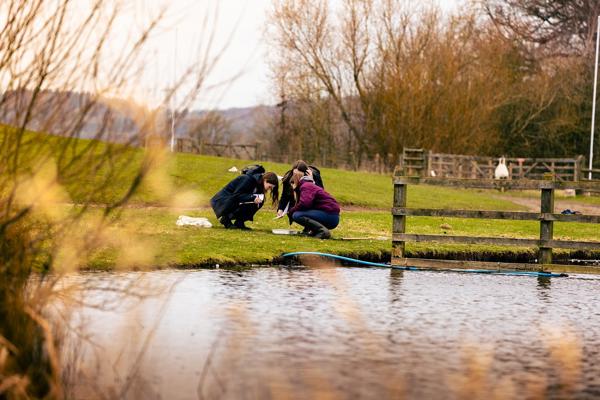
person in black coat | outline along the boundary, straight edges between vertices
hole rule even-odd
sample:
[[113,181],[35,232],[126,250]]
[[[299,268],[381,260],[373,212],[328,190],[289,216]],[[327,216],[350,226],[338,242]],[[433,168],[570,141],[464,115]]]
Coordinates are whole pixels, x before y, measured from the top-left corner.
[[244,225],[245,221],[252,221],[255,213],[263,206],[265,199],[265,193],[270,191],[273,204],[276,204],[278,199],[278,178],[276,174],[272,172],[264,172],[264,168],[260,167],[251,170],[235,178],[216,194],[211,199],[210,203],[220,223],[226,228],[236,228],[248,230],[249,228]]
[[[298,160],[292,165],[292,169],[285,173],[282,179],[282,191],[277,210],[277,216],[279,217],[283,216],[285,212],[293,207],[296,203],[294,192],[292,185],[292,177],[295,170],[300,171],[306,176],[310,176],[316,185],[324,189],[324,186],[319,169],[315,166],[309,165],[303,160]],[[290,220],[290,225],[292,222],[291,215],[287,214]]]

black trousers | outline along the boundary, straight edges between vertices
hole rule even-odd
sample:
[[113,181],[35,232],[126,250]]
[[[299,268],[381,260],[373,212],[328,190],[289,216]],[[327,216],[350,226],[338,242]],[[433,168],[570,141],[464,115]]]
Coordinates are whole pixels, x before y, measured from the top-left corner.
[[251,221],[256,213],[260,208],[260,207],[255,204],[242,204],[235,209],[229,213],[229,218],[232,220],[238,221],[240,222]]

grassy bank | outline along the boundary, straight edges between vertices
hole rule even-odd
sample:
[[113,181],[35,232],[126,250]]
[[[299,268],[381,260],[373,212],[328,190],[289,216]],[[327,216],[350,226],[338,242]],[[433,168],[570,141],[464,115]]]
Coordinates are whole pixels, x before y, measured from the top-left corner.
[[[369,259],[388,260],[391,247],[390,233],[391,229],[391,216],[389,212],[379,211],[357,211],[343,212],[341,226],[333,231],[335,239],[325,241],[299,236],[275,235],[270,232],[272,228],[288,228],[286,221],[272,219],[272,214],[262,211],[258,213],[255,222],[251,224],[253,231],[226,230],[221,227],[210,210],[184,212],[186,215],[208,217],[215,226],[211,228],[179,227],[174,224],[180,212],[157,208],[151,209],[126,209],[121,220],[112,230],[132,232],[131,240],[140,240],[135,249],[155,255],[151,263],[153,267],[189,267],[222,264],[266,264],[279,261],[278,257],[283,253],[295,251],[318,251]],[[483,221],[475,223],[466,220],[447,218],[417,217],[408,219],[407,231],[411,233],[422,233],[536,238],[539,234],[537,222],[531,221]],[[429,244],[409,243],[407,249],[409,255],[426,257],[458,252],[474,257],[495,255],[512,260],[535,257],[535,249],[503,247],[496,247],[487,245],[465,246],[438,244],[433,246]],[[555,226],[555,237],[559,239],[589,240],[600,239],[596,227],[589,224],[562,223]],[[110,248],[98,249],[91,267],[101,269],[112,268],[119,265],[119,254]],[[126,268],[132,265],[121,265]]]
[[[222,229],[208,205],[209,198],[238,174],[227,171],[234,166],[240,169],[254,161],[185,154],[166,154],[161,155],[158,171],[154,171],[133,197],[111,232],[121,241],[119,246],[103,245],[97,249],[88,267],[104,269],[118,267],[128,268],[140,264],[157,267],[226,264],[264,264],[276,261],[282,253],[294,251],[319,251],[373,259],[388,259],[391,248],[391,209],[393,188],[391,177],[386,175],[322,168],[322,176],[327,190],[335,196],[342,205],[343,212],[341,226],[334,231],[334,240],[321,241],[306,237],[273,235],[271,229],[288,227],[286,219],[273,221],[274,210],[266,206],[258,213],[251,232]],[[71,140],[62,162],[79,171],[86,171],[86,158],[111,154],[105,170],[90,170],[88,174],[60,175],[59,179],[73,203],[88,201],[100,205],[115,201],[125,193],[144,158],[143,150],[114,145],[114,153],[109,144],[87,140]],[[408,206],[418,208],[484,209],[491,210],[525,210],[526,206],[516,204],[513,200],[529,197],[539,202],[539,192],[508,192],[500,199],[497,190],[469,190],[415,185],[408,188]],[[534,221],[509,221],[438,218],[408,218],[407,233],[538,238],[540,225]],[[486,245],[460,245],[408,243],[407,252],[409,256],[432,257],[459,253],[466,258],[498,258],[524,261],[535,258],[535,249],[498,247]],[[28,132],[23,145],[31,149],[30,156],[22,158],[23,168],[66,147],[64,138]],[[556,224],[554,230],[555,239],[600,240],[597,224]],[[175,226],[179,214],[208,217],[215,226],[211,229]],[[185,212],[171,207],[173,195],[186,192],[196,199]],[[283,175],[290,166],[286,164],[263,162],[265,168]],[[70,154],[76,155],[78,150],[87,146],[94,149],[87,157],[68,159]],[[110,173],[108,184],[94,191],[104,173]],[[595,204],[595,198],[570,198],[583,204]],[[124,257],[123,249],[130,254]],[[343,240],[349,238],[361,240]]]
[[[54,158],[61,153],[59,165],[75,171],[85,171],[90,157],[106,157],[106,162],[100,169],[81,174],[70,174],[66,171],[59,177],[73,203],[89,200],[101,204],[113,202],[123,196],[145,157],[141,149],[82,139],[69,139],[27,131],[23,140],[20,163],[22,170],[46,157]],[[228,171],[233,165],[239,169],[256,161],[187,154],[164,154],[160,161],[160,179],[169,180],[179,191],[190,191],[198,196],[197,206],[208,206],[208,199],[237,174]],[[393,190],[390,176],[378,174],[322,168],[322,176],[327,189],[344,205],[387,210],[391,207]],[[523,209],[509,201],[500,201],[494,198],[496,191],[473,190],[457,190],[439,187],[433,188],[420,185],[409,187],[408,207],[419,207],[515,210]],[[170,200],[164,196],[162,185],[156,185],[156,179],[147,179],[131,200],[131,204],[144,205],[168,205]],[[289,169],[289,164],[262,162],[266,169],[274,171],[281,175]],[[585,204],[600,205],[600,197],[587,197],[579,196],[568,200]],[[509,196],[539,198],[539,193],[532,191],[519,192],[505,192]],[[99,179],[107,174],[111,176],[110,184],[98,188]],[[93,149],[84,157],[77,157],[84,149]],[[0,135],[10,134],[10,131],[0,130]],[[91,199],[87,197],[90,192],[94,193]]]
[[[26,132],[21,151],[20,168],[25,171],[43,159],[54,159],[59,169],[59,179],[73,203],[89,201],[99,204],[114,202],[126,193],[144,158],[144,152],[140,149],[82,139],[71,139],[31,132]],[[196,206],[208,206],[209,198],[237,175],[228,171],[233,165],[239,169],[256,161],[187,154],[167,154],[161,155],[158,170],[145,181],[129,203],[136,205],[169,205],[171,199],[165,196],[165,185],[160,183],[168,182],[178,191],[187,191],[196,195]],[[321,168],[322,176],[326,187],[342,204],[374,209],[390,209],[392,202],[393,189],[390,176],[386,175]],[[433,190],[425,186],[410,186],[409,191],[408,205],[413,207],[460,208],[470,208],[507,210],[520,208],[509,201],[500,201],[493,198],[494,191],[458,190],[437,187]],[[288,164],[262,162],[266,169],[282,175],[290,168]],[[88,170],[90,157],[102,157],[106,160],[99,169]],[[105,176],[111,176],[108,184],[100,184]],[[1,135],[11,134],[6,131],[0,130]],[[83,173],[70,174],[69,170]],[[88,153],[83,149],[92,149]]]

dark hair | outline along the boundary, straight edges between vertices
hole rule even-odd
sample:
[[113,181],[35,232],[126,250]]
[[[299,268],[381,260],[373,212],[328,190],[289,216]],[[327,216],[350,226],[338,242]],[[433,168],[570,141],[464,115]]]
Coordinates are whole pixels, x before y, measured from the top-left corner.
[[279,196],[279,180],[277,175],[273,172],[265,172],[262,176],[259,182],[259,191],[262,192],[264,191],[264,182],[270,183],[270,184],[274,185],[271,191],[271,195],[272,203],[275,204],[277,203]]
[[301,160],[297,160],[292,166],[292,170],[297,169],[302,172],[305,173],[307,172],[309,167],[307,163],[305,161]]

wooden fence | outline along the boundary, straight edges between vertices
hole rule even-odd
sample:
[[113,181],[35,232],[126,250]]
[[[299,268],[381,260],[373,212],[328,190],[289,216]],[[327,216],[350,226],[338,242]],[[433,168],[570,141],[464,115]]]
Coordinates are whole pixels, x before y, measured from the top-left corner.
[[600,169],[592,169],[582,168],[582,180],[592,180],[596,181],[600,184]]
[[176,142],[176,151],[179,152],[201,154],[253,160],[260,160],[262,156],[260,150],[260,145],[258,142],[253,144],[228,144],[201,142],[191,138],[178,138]]
[[[600,242],[553,240],[553,222],[575,222],[600,224],[600,216],[579,214],[567,215],[554,213],[554,190],[561,189],[599,190],[597,182],[573,182],[524,180],[516,181],[480,179],[466,180],[444,180],[428,178],[395,177],[394,182],[393,232],[392,243],[392,263],[396,265],[405,265],[421,267],[446,267],[451,266],[461,268],[486,267],[494,269],[518,269],[564,271],[568,270],[566,266],[552,264],[552,248],[587,250],[600,250]],[[471,210],[427,209],[412,209],[406,207],[408,185],[423,183],[441,185],[446,186],[468,188],[498,189],[503,188],[526,190],[537,189],[541,191],[540,212],[526,212]],[[525,220],[540,221],[540,239],[533,239],[417,234],[405,233],[407,217],[424,216],[481,219]],[[483,244],[530,247],[538,247],[538,264],[524,263],[507,263],[409,258],[405,258],[405,245],[406,241],[415,242],[431,242],[461,244]]]
[[[435,153],[421,149],[404,148],[402,153],[400,168],[405,176],[412,176],[446,178],[477,179],[493,179],[495,169],[499,162],[498,158],[481,156],[473,156],[439,153]],[[541,180],[550,174],[556,181],[578,181],[587,178],[587,172],[584,168],[585,157],[581,156],[573,158],[506,158],[506,163],[509,173],[509,179],[520,179]],[[593,170],[599,178],[598,170]]]

